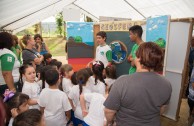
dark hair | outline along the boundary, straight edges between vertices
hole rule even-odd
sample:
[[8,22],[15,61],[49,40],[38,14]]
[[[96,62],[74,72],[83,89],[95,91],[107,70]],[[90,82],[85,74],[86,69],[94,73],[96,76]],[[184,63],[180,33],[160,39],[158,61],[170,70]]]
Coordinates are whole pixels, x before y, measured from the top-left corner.
[[77,72],[74,72],[72,76],[71,77],[71,81],[73,85],[77,85],[78,83],[76,77]]
[[97,82],[98,79],[105,84],[106,87],[108,85],[106,84],[103,76],[104,64],[100,61],[95,61],[94,63],[93,61],[92,69],[93,73],[95,76],[95,84],[96,86]]
[[82,86],[85,85],[88,80],[88,79],[90,76],[86,69],[80,69],[77,73],[76,75],[77,81],[79,85],[80,95],[81,95],[83,89]]
[[59,79],[59,75],[58,71],[53,69],[50,69],[46,71],[45,75],[45,79],[49,86],[52,86],[56,84]]
[[58,70],[59,70],[62,65],[62,62],[55,60],[57,59],[52,59],[49,65],[52,65],[57,66]]
[[130,31],[135,34],[137,34],[139,38],[141,38],[143,33],[143,30],[141,26],[139,25],[135,25],[131,27],[130,26],[129,31]]
[[34,40],[37,40],[35,39],[40,38],[43,43],[43,39],[41,35],[39,34],[35,34],[34,36]]
[[10,50],[11,50],[11,48],[13,45],[13,38],[11,34],[7,32],[1,32],[0,35],[0,49],[6,48]]
[[105,42],[107,38],[107,36],[106,32],[102,31],[99,32],[95,35],[98,36],[102,36],[100,37],[105,38]]
[[25,60],[23,61],[23,65],[31,65],[32,67],[32,62],[34,62],[34,60],[32,59],[27,59],[29,60]]
[[0,126],[4,126],[5,124],[6,115],[5,106],[4,106],[2,98],[0,96]]
[[22,42],[25,46],[27,45],[27,41],[31,39],[31,35],[27,34],[26,36],[25,34],[21,40],[22,44],[21,42],[21,44],[23,47]]
[[14,46],[18,45],[19,41],[18,43],[18,37],[16,35],[12,35],[14,42],[15,40],[15,45]]
[[62,85],[63,81],[63,77],[67,76],[65,74],[65,72],[69,72],[73,70],[73,69],[72,65],[68,64],[64,64],[66,65],[62,65],[60,69],[61,81],[60,86],[59,84],[59,89],[63,91]]
[[20,93],[22,91],[23,83],[22,75],[25,74],[27,68],[32,67],[34,66],[27,64],[22,65],[19,69],[20,77],[19,76],[18,90]]
[[93,73],[91,69],[92,68],[85,68],[91,77],[93,74]]
[[111,65],[109,67],[108,65],[105,69],[106,75],[106,77],[113,79],[116,79],[117,78],[116,73],[116,66],[115,65]]
[[45,61],[47,60],[45,59],[52,58],[52,55],[49,53],[45,53],[47,54],[43,54],[44,60]]
[[12,115],[11,114],[11,110],[14,108],[18,108],[18,110],[20,105],[21,107],[21,105],[29,100],[29,96],[23,93],[17,92],[16,92],[13,97],[12,97],[6,101],[6,105],[7,119],[9,121]]
[[162,69],[160,68],[164,66],[163,65],[164,54],[162,50],[163,49],[158,46],[158,45],[153,42],[144,42],[146,43],[142,43],[139,47],[136,53],[137,58],[140,58],[140,64],[142,64],[145,68],[149,70],[149,71],[152,70],[157,71]]
[[22,113],[15,117],[15,118],[13,122],[13,126],[39,126],[41,122],[42,118],[42,113],[37,109],[30,109]]
[[46,79],[45,74],[47,71],[48,70],[54,69],[53,66],[47,65],[46,66],[42,66],[44,67],[40,70],[40,80],[42,80],[42,89],[46,88],[45,87],[45,83]]

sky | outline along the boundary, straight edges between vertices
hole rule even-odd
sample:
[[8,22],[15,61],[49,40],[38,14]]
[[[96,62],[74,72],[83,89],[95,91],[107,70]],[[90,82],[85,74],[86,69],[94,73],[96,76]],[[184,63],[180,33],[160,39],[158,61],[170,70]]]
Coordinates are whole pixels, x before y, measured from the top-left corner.
[[55,17],[53,16],[50,17],[40,22],[55,22]]

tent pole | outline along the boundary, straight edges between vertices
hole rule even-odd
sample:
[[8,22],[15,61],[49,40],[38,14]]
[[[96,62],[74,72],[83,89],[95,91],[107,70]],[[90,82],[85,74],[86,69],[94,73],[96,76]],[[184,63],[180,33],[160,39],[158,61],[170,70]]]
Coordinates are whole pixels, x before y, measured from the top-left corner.
[[147,18],[133,6],[126,0],[123,0],[130,6],[143,17],[144,17],[145,20]]

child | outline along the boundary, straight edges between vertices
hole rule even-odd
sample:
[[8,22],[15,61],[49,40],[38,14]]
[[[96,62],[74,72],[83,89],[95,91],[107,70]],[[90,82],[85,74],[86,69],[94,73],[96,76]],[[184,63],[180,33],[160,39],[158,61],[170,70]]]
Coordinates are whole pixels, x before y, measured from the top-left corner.
[[[80,95],[80,102],[82,110],[82,114],[84,117],[84,123],[82,123],[82,126],[104,126],[105,122],[104,107],[104,105],[103,104],[108,95],[109,90],[110,92],[111,86],[110,88],[106,87],[107,91],[106,89],[106,94],[104,95],[97,93],[85,93]],[[89,104],[89,110],[87,110],[86,102],[90,103]]]
[[55,60],[57,59],[52,59],[49,65],[54,66],[56,66],[58,71],[59,71],[62,65],[62,62]]
[[[14,93],[8,90],[6,90],[4,94],[5,98],[4,96],[4,102],[6,103],[7,111],[7,116],[11,117],[11,120],[9,117],[7,120],[9,121],[9,125],[7,126],[12,126],[13,120],[17,115],[29,109],[28,100],[29,100],[29,96],[25,94],[17,92],[18,93]],[[9,120],[10,119],[10,122]]]
[[[34,108],[39,109],[39,107],[37,103],[37,99],[39,98],[40,90],[40,86],[35,82],[36,74],[35,69],[30,65],[24,65],[20,67],[19,72],[20,70],[20,75],[21,83],[22,85],[19,87],[22,87],[22,93],[24,93],[28,95],[30,99],[29,98],[28,103],[31,106],[29,107],[30,109]],[[25,79],[24,85],[23,83],[22,78],[22,75]]]
[[60,70],[60,73],[62,77],[61,84],[60,84],[62,88],[62,92],[63,90],[68,96],[70,89],[71,89],[73,85],[71,81],[71,77],[73,74],[74,73],[73,68],[70,64],[66,64],[62,66]]
[[132,74],[136,72],[136,67],[134,61],[134,60],[136,57],[136,51],[138,50],[139,46],[139,45],[143,43],[142,37],[143,31],[142,27],[138,25],[135,25],[129,28],[130,40],[130,41],[135,42],[135,43],[132,48],[130,55],[128,56],[128,60],[131,64],[131,66],[129,70],[129,74]]
[[112,59],[112,51],[110,47],[106,44],[106,41],[107,37],[106,32],[102,31],[98,32],[96,36],[98,45],[96,49],[96,55],[94,60],[90,62],[89,62],[87,66],[91,65],[89,64],[95,61],[101,61],[104,65],[105,67],[111,65]]
[[40,72],[40,80],[37,82],[41,88],[42,89],[50,87],[49,86],[45,81],[46,77],[45,79],[45,74],[47,70],[54,69],[58,70],[57,69],[57,67],[49,65],[46,65],[45,67],[44,65]]
[[52,55],[49,53],[47,53],[43,55],[44,59],[44,65],[49,65],[52,59]]
[[86,88],[86,84],[88,80],[88,79],[90,76],[86,69],[82,69],[80,70],[76,73],[76,75],[77,81],[79,85],[74,85],[71,89],[70,93],[68,95],[70,102],[74,112],[75,118],[74,125],[77,126],[78,124],[82,124],[83,117],[82,114],[80,103],[80,96],[82,93],[91,92],[90,90]]
[[105,93],[105,89],[106,85],[105,81],[103,77],[103,73],[104,67],[103,63],[100,61],[94,61],[92,66],[93,76],[90,77],[88,82],[87,83],[88,88],[93,92],[100,93],[104,95]]
[[105,82],[107,84],[108,88],[115,82],[116,78],[116,66],[114,65],[109,65],[111,66],[107,66],[105,69],[105,73],[106,77]]
[[[45,74],[46,82],[48,83],[49,87],[42,90],[42,91],[39,98],[38,103],[41,107],[41,111],[44,112],[45,122],[46,120],[46,126],[66,126],[67,120],[70,119],[71,113],[70,115],[70,110],[72,109],[67,96],[66,94],[58,89],[58,84],[60,83],[59,74],[57,70],[50,69],[52,70],[48,70]],[[67,118],[69,119],[66,119]]]
[[13,126],[45,126],[45,123],[43,115],[39,110],[35,109],[31,109],[29,110],[28,110],[20,114],[15,118],[13,122]]

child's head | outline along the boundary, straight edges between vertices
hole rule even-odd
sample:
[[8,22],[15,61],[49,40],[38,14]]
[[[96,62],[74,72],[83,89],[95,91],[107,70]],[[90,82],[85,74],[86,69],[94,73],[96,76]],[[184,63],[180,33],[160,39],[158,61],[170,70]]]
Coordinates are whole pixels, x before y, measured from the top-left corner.
[[18,114],[19,114],[29,109],[28,100],[29,100],[29,96],[25,94],[18,92],[15,93],[11,92],[14,94],[10,95],[10,93],[6,94],[8,95],[3,98],[7,100],[3,100],[6,102],[7,107],[10,111],[10,113],[12,109],[16,109]]
[[93,73],[91,69],[92,68],[85,68],[91,77],[93,74]]
[[97,84],[97,80],[99,80],[105,84],[106,86],[103,76],[104,64],[100,61],[94,61],[92,66],[92,70],[95,77],[95,84]]
[[37,109],[30,109],[20,114],[15,118],[13,122],[13,126],[45,126],[44,118],[42,113]]
[[49,86],[57,85],[59,82],[59,74],[57,70],[51,69],[49,70],[47,70],[45,74],[45,79]]
[[137,38],[141,38],[143,33],[143,31],[142,27],[138,25],[135,25],[129,28],[130,40],[134,42],[135,42]]
[[73,74],[74,73],[73,68],[70,64],[65,64],[64,66],[63,64],[60,70],[60,73],[63,77],[68,78],[70,79]]
[[89,80],[88,79],[90,76],[87,70],[86,69],[82,69],[78,71],[76,75],[77,81],[79,85],[80,91],[80,95],[82,92],[82,86],[85,85],[87,84],[85,83]]
[[27,82],[29,82],[33,83],[35,81],[36,73],[36,72],[33,66],[29,65],[26,64],[26,65],[21,66],[19,69],[20,75],[24,76]]
[[35,60],[30,59],[28,60],[24,60],[23,65],[29,65],[33,66],[36,71],[36,65],[34,61]]
[[47,53],[43,55],[44,59],[44,60],[46,63],[46,65],[49,65],[52,59],[52,55],[49,53]]
[[49,65],[54,66],[56,66],[58,71],[59,71],[62,65],[62,62],[55,60],[57,59],[53,59],[51,60]]
[[105,73],[107,78],[116,79],[116,66],[114,65],[109,65],[111,66],[107,66],[105,69]]
[[42,80],[42,89],[46,88],[45,87],[45,81],[46,79],[45,74],[47,70],[53,69],[57,70],[54,66],[46,65],[47,66],[43,66],[40,72],[40,80]]
[[9,121],[11,117],[14,117],[23,112],[29,109],[28,100],[29,100],[29,96],[25,94],[21,93],[18,92],[14,93],[8,90],[6,90],[4,96],[5,96],[4,99],[5,105],[6,105],[7,119]]
[[78,83],[76,77],[77,72],[74,72],[72,76],[71,77],[71,81],[73,85],[77,85]]
[[97,42],[99,45],[103,45],[106,41],[107,37],[106,32],[102,31],[101,31],[96,34]]

